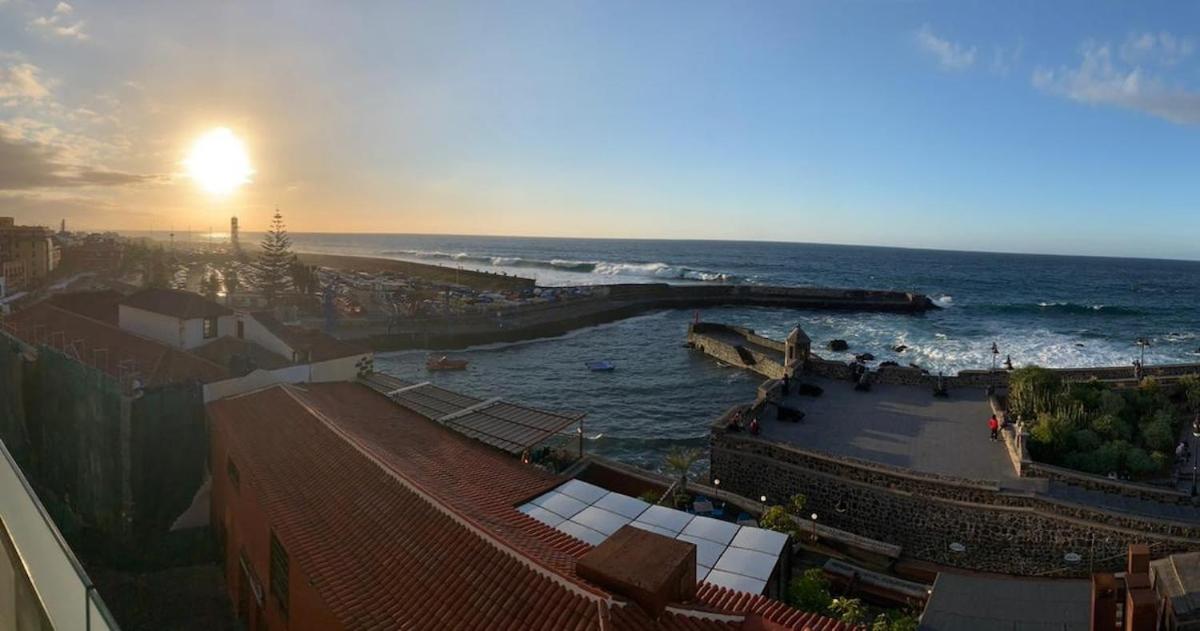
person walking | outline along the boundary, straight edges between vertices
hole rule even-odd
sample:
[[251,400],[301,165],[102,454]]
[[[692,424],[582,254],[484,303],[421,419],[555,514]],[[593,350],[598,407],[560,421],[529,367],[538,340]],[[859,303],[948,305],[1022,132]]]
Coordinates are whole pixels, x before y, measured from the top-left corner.
[[995,414],[993,413],[988,420],[988,427],[990,431],[990,438],[993,442],[999,439],[999,434],[1000,424]]

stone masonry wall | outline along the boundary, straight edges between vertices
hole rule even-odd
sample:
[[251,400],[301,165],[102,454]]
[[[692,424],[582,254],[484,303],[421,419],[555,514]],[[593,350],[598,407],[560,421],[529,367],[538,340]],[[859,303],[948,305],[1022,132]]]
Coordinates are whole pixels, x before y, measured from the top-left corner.
[[[1155,556],[1200,548],[1200,525],[1163,522],[1052,501],[1033,494],[1002,491],[993,485],[905,471],[770,443],[738,433],[729,434],[715,427],[712,434],[711,475],[721,481],[721,487],[747,497],[767,496],[770,504],[800,492],[808,497],[808,507],[827,525],[901,545],[909,557],[976,570],[1031,575],[1087,575],[1089,559],[1094,559],[1096,569],[1119,569],[1128,543],[1149,542]],[[1084,561],[1072,564],[1064,560],[1065,553],[1078,553]],[[950,550],[952,541],[966,545],[965,553]]]

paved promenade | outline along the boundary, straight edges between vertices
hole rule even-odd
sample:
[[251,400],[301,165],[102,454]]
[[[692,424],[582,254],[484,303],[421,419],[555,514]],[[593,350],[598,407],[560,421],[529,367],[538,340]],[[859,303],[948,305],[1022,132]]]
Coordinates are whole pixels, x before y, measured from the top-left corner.
[[869,392],[855,392],[851,383],[807,376],[804,381],[825,388],[820,397],[790,395],[784,404],[806,412],[804,420],[798,423],[769,420],[763,424],[763,437],[811,449],[929,473],[996,482],[1009,486],[1020,486],[1003,443],[989,440],[987,425],[990,410],[983,389],[960,389],[952,391],[949,398],[935,398],[929,388],[875,384]]

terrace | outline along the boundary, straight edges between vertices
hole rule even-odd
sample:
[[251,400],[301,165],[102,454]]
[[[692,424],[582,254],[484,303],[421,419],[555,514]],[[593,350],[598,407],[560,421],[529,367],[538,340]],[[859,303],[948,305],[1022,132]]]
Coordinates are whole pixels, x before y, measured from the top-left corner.
[[761,424],[761,436],[765,439],[832,454],[920,472],[1013,485],[1018,479],[1002,442],[989,440],[986,421],[991,412],[984,389],[954,389],[948,398],[935,398],[929,388],[875,383],[868,392],[855,391],[851,383],[819,377],[805,377],[802,382],[822,387],[823,393],[817,397],[796,395],[794,386],[782,403],[787,407],[804,411],[805,417],[799,422],[778,421],[771,412]]

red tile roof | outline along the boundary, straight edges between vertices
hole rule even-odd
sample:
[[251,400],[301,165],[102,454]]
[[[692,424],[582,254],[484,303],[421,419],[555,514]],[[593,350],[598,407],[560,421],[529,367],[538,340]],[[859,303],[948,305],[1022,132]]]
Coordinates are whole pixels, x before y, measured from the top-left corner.
[[43,301],[4,318],[3,325],[8,331],[27,343],[36,346],[44,344],[74,356],[84,363],[94,366],[116,378],[135,370],[145,387],[195,380],[206,383],[228,378],[228,371],[221,366],[192,354],[128,332],[110,324],[89,318]]
[[817,621],[814,631],[840,628],[819,616],[802,614],[773,601],[703,585],[698,603],[674,608],[654,621],[639,608],[576,576],[575,561],[592,547],[523,515],[515,507],[564,481],[430,422],[357,383],[329,383],[274,387],[208,404],[209,416],[240,467],[242,484],[250,482],[280,540],[334,614],[348,628],[519,628],[523,629],[668,628],[802,628]]
[[232,315],[233,311],[198,294],[186,291],[170,289],[156,289],[152,288],[139,291],[126,298],[121,304],[132,307],[181,319],[191,319]]
[[107,289],[101,290],[68,292],[51,296],[47,301],[59,307],[99,321],[114,325],[118,325],[118,305],[124,299],[124,295],[114,290]]

